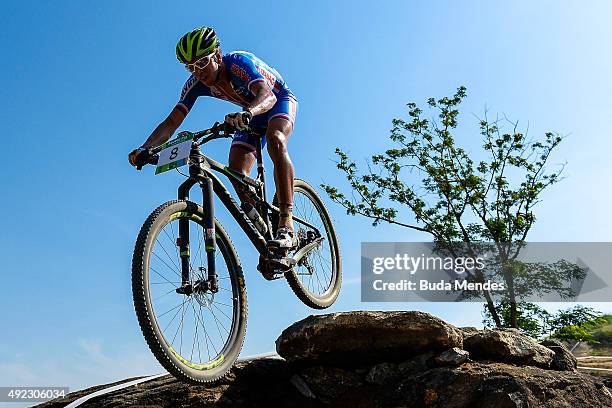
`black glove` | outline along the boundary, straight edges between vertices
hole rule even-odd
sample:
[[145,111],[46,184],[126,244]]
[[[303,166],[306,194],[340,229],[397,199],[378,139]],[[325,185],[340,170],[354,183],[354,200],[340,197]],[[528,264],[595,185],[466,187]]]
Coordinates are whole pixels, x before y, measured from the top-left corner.
[[243,112],[238,112],[226,115],[225,122],[236,129],[240,130],[246,128],[249,124],[249,123],[252,118],[252,113],[248,111],[241,111]]
[[151,153],[149,149],[142,147],[136,149],[129,153],[128,158],[131,165],[135,166],[139,171],[144,165],[148,164],[151,157]]

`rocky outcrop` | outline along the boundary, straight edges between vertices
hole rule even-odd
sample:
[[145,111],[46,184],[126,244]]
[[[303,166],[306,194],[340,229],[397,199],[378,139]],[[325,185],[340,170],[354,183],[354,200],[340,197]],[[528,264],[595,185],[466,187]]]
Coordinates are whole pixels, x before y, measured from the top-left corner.
[[[548,407],[612,407],[612,395],[602,379],[575,371],[575,365],[564,349],[555,343],[538,344],[515,330],[498,330],[458,329],[433,316],[419,312],[348,312],[317,316],[311,316],[287,328],[277,340],[277,350],[284,359],[262,359],[237,363],[227,377],[210,386],[188,386],[168,376],[100,397],[87,403],[84,407],[122,407],[126,406],[155,407],[365,407],[486,408]],[[76,392],[65,399],[41,405],[47,408],[62,407],[79,396]]]
[[401,360],[428,351],[440,351],[454,347],[462,347],[463,339],[461,331],[455,327],[430,314],[416,311],[394,312],[359,311],[312,316],[298,322],[285,329],[276,341],[276,351],[290,363],[306,363],[310,362],[357,365],[374,361]]
[[555,370],[570,371],[576,371],[577,367],[577,360],[574,356],[564,345],[561,341],[553,339],[548,339],[541,342],[542,345],[552,350],[555,354],[551,363],[551,368]]
[[533,365],[545,368],[549,368],[555,354],[552,350],[533,341],[533,340],[516,329],[496,329],[494,330],[483,330],[472,333],[464,338],[464,346],[465,350],[469,351],[472,357],[482,360],[488,360],[526,365]]
[[441,353],[435,357],[435,363],[442,366],[446,365],[453,366],[458,366],[467,361],[469,357],[469,352],[456,347],[455,347]]

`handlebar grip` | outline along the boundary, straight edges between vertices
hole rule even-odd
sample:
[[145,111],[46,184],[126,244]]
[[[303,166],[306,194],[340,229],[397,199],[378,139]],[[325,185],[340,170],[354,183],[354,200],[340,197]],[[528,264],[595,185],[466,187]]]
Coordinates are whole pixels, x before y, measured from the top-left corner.
[[223,124],[223,133],[226,135],[233,134],[237,129],[233,126],[225,122]]
[[147,157],[140,160],[139,159],[136,168],[138,170],[142,170],[143,167],[148,164],[157,165],[159,158],[159,154],[154,154],[156,155],[150,155]]

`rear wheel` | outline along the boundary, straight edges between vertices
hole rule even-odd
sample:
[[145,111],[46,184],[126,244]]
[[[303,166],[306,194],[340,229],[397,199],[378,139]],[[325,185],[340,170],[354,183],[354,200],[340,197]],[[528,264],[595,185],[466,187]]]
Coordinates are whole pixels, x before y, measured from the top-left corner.
[[[290,286],[299,299],[308,306],[317,309],[323,309],[331,306],[339,295],[342,277],[341,272],[341,258],[337,236],[327,209],[315,189],[303,180],[294,179],[294,193],[293,214],[307,222],[316,228],[323,240],[291,269],[285,276]],[[297,252],[306,243],[310,242],[317,237],[316,230],[293,219],[295,232],[300,239],[301,244],[293,253]],[[273,202],[277,202],[276,195]],[[277,222],[277,218],[272,220]]]
[[215,219],[215,228],[217,248],[215,258],[219,289],[216,294],[204,289],[194,290],[188,294],[176,292],[182,284],[181,269],[181,260],[177,244],[179,220],[188,220],[190,245],[189,268],[190,272],[189,283],[195,288],[207,278],[208,265],[204,245],[204,216],[202,207],[192,202],[180,200],[165,203],[152,212],[141,229],[135,246],[132,265],[132,286],[135,309],[142,332],[151,350],[162,366],[170,373],[181,380],[196,384],[211,382],[223,377],[231,368],[240,353],[246,332],[247,312],[246,290],[241,266],[231,240],[221,225]]

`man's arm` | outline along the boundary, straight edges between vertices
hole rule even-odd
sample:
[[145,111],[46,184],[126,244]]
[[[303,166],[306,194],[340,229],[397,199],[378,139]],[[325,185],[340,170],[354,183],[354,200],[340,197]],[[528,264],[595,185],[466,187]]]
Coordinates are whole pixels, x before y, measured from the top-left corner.
[[253,83],[250,88],[251,92],[256,96],[247,108],[254,117],[269,110],[273,107],[277,100],[276,96],[274,94],[270,88],[266,85],[264,81],[259,81]]
[[[249,105],[245,107],[252,117],[268,111],[275,105],[277,98],[269,87],[262,81],[259,81],[252,84],[250,90],[256,96]],[[239,112],[226,115],[225,122],[239,129],[245,128],[247,124],[244,122],[242,114]]]
[[158,146],[166,142],[182,123],[185,118],[185,113],[175,106],[168,117],[161,122],[154,130],[142,146],[142,147],[150,149]]

